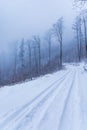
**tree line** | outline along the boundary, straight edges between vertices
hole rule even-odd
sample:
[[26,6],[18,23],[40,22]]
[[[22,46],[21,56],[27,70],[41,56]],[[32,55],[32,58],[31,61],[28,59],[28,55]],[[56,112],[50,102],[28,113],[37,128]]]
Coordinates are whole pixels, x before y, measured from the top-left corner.
[[64,44],[64,21],[63,17],[59,18],[53,25],[51,29],[48,30],[43,38],[42,39],[39,35],[35,35],[30,38],[31,39],[25,40],[24,38],[20,41],[16,41],[13,45],[10,51],[12,52],[10,53],[8,57],[6,54],[0,57],[0,86],[19,82],[27,80],[31,80],[36,77],[38,77],[47,73],[50,73],[63,68],[63,62],[80,62],[84,59],[82,58],[87,58],[87,11],[85,10],[84,10],[80,12],[80,13],[75,19],[74,24],[73,22],[72,28],[75,34],[75,36],[74,40],[66,44]]
[[[9,61],[8,65],[4,65],[2,61],[0,64],[1,64],[0,71],[0,85],[4,85],[14,83],[23,81],[27,79],[33,80],[32,79],[35,77],[39,77],[37,76],[43,75],[47,73],[52,72],[57,69],[61,69],[62,67],[62,54],[63,30],[63,19],[62,17],[57,20],[57,21],[52,27],[49,31],[48,30],[44,37],[44,41],[39,35],[33,35],[31,39],[25,40],[24,38],[19,42],[20,41],[15,42],[14,47],[13,45],[12,55],[11,53],[12,57],[11,59],[7,58],[8,62]],[[58,43],[57,48],[58,46],[58,50],[55,48],[57,47],[52,44],[56,41]],[[45,42],[45,46],[44,43],[42,45],[42,41]],[[7,60],[6,62],[4,58],[5,63],[7,64]]]
[[77,52],[79,63],[83,58],[87,58],[87,9],[84,8],[83,3],[84,5],[87,1],[85,0],[76,0],[73,2],[77,3],[75,2],[80,3],[79,6],[81,7],[82,5],[82,10],[80,11],[78,16],[76,17],[73,25],[73,29],[75,33],[76,42],[77,44],[76,43],[77,47]]

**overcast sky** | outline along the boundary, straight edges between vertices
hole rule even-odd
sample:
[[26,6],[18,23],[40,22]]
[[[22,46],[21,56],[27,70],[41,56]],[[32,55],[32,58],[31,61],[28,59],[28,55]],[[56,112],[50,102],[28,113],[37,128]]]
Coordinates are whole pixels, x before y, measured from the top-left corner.
[[20,39],[23,37],[27,38],[35,34],[38,35],[36,34],[44,35],[44,32],[50,28],[51,28],[52,24],[56,22],[59,17],[64,16],[65,25],[65,29],[68,35],[65,37],[69,37],[73,34],[72,33],[70,28],[72,27],[72,22],[75,16],[75,12],[72,6],[72,0],[0,0],[0,35],[2,43],[9,42],[13,40]]

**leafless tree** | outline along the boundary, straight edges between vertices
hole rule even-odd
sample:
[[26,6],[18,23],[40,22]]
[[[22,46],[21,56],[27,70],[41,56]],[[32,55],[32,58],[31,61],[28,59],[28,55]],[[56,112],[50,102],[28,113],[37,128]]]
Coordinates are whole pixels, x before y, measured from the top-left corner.
[[76,32],[77,46],[78,50],[78,54],[79,62],[81,61],[81,55],[82,51],[81,53],[82,48],[81,50],[82,44],[82,36],[81,23],[81,18],[80,17],[76,17],[76,20],[74,24],[73,23],[73,28]]
[[62,51],[63,37],[63,17],[62,17],[59,19],[58,20],[53,26],[53,32],[55,36],[56,36],[58,41],[60,45],[60,67],[62,67]]
[[52,48],[51,49],[52,40],[51,42],[52,38],[52,30],[50,30],[46,33],[45,40],[46,40],[48,44],[48,48],[49,50],[48,51],[49,59],[48,63],[49,61],[49,70],[51,66],[51,54],[52,56],[51,52]]
[[86,57],[87,59],[87,10],[85,10],[87,9],[83,10],[80,14],[81,17],[83,22],[83,26],[84,36],[85,47]]
[[83,15],[83,19],[84,29],[84,36],[85,44],[86,56],[87,58],[87,24],[86,19]]
[[34,69],[35,71],[34,76],[38,76],[39,74],[38,66],[37,53],[37,47],[35,46],[33,46],[34,56],[35,65]]
[[85,9],[81,11],[79,15],[81,19],[82,23],[82,29],[84,41],[84,54],[87,58],[87,9]]
[[17,76],[16,78],[17,74],[17,53],[18,47],[17,49],[18,43],[17,41],[14,45],[14,70],[13,74],[14,72],[13,76],[13,80],[16,81],[16,80]]
[[19,54],[21,66],[20,65],[20,70],[22,74],[21,75],[22,81],[24,78],[24,74],[25,64],[24,59],[25,51],[24,46],[25,42],[24,44],[24,39],[22,39],[20,47],[20,53]]
[[30,72],[29,76],[30,74],[30,78],[32,81],[32,65],[31,52],[31,47],[30,44],[32,42],[28,40],[27,43],[28,43],[28,47],[29,59],[29,74]]
[[[39,70],[38,70],[40,75],[41,71],[41,44],[40,37],[38,36],[33,36],[33,41],[36,47],[37,46],[38,47],[38,51],[39,59],[39,66],[38,64],[39,68],[38,66]],[[35,47],[34,48],[34,52],[36,52]]]

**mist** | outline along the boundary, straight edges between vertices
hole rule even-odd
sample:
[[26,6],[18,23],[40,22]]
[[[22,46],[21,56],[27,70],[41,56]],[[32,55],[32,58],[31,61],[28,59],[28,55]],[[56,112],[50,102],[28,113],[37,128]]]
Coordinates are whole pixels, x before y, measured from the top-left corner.
[[72,27],[72,23],[74,18],[76,14],[76,13],[72,6],[72,1],[70,0],[65,0],[67,1],[61,0],[62,1],[54,0],[43,0],[45,1],[37,0],[14,0],[16,1],[8,0],[4,0],[0,2],[0,20],[1,18],[0,25],[0,30],[1,40],[0,40],[1,45],[4,44],[3,46],[5,49],[6,45],[7,45],[13,41],[18,40],[22,39],[20,38],[24,38],[26,39],[32,36],[33,35],[38,35],[43,36],[46,31],[52,26],[59,17],[63,16],[64,18],[64,25],[65,31],[64,29],[65,34],[66,34],[66,32],[70,35],[66,36],[68,35],[65,35],[66,38],[66,40],[71,38],[73,34]]
[[[1,85],[20,82],[20,81],[24,81],[26,79],[31,79],[34,77],[36,77],[56,70],[62,68],[62,62],[65,61],[63,62],[77,61],[77,47],[74,42],[75,41],[74,34],[75,33],[72,28],[73,23],[77,14],[76,10],[73,7],[73,0],[65,0],[67,1],[61,0],[62,1],[54,0],[43,0],[45,1],[37,0],[14,0],[16,1],[8,0],[4,0],[0,2],[0,55],[0,77]],[[54,25],[56,25],[56,30],[57,28],[56,36],[55,34],[55,30],[56,32]],[[60,36],[57,35],[58,32]],[[57,27],[60,26],[60,29]],[[61,39],[59,38],[62,37]]]

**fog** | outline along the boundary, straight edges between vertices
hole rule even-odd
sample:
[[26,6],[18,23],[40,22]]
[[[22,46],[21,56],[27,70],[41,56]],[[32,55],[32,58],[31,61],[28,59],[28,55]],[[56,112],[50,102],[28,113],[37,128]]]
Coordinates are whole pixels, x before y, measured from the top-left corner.
[[[6,85],[11,83],[15,83],[26,80],[27,79],[31,79],[38,76],[60,69],[62,69],[62,62],[77,62],[78,60],[78,51],[75,39],[76,31],[72,30],[72,26],[75,20],[76,15],[79,15],[73,6],[73,0],[42,0],[44,1],[38,0],[4,0],[2,1],[0,0],[0,85]],[[48,30],[49,30],[52,29],[55,34],[55,37],[54,35],[50,35]],[[54,23],[55,24],[57,28],[53,27]],[[63,17],[63,22],[60,18]],[[63,36],[62,33],[62,26],[63,28]],[[31,36],[36,35],[36,38]],[[80,55],[84,57],[84,54]],[[80,37],[80,41],[82,42],[81,39]]]
[[64,18],[64,33],[69,35],[65,35],[66,39],[71,39],[73,35],[72,27],[72,23],[76,13],[72,6],[72,0],[51,0],[42,0],[44,1],[38,0],[4,0],[2,1],[0,0],[0,38],[1,36],[0,41],[1,45],[3,45],[5,49],[6,47],[6,43],[7,45],[11,43],[12,43],[12,41],[18,40],[24,37],[25,38],[30,38],[33,34],[43,36],[46,31],[50,28],[52,27],[53,23],[55,23],[59,17],[63,16]]

